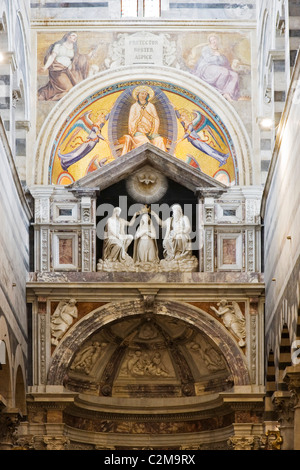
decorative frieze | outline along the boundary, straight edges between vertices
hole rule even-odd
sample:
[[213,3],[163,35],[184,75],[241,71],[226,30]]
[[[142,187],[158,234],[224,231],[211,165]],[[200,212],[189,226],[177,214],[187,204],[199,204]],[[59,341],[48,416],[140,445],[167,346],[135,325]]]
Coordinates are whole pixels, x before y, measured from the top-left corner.
[[38,361],[40,377],[39,378],[41,384],[46,384],[47,378],[47,364],[46,360],[47,340],[47,326],[46,321],[47,307],[46,298],[38,298],[38,315],[37,319],[38,325],[38,341],[39,351],[37,359]]
[[213,272],[214,270],[214,230],[211,228],[209,228],[205,230],[204,256],[205,270],[207,272]]

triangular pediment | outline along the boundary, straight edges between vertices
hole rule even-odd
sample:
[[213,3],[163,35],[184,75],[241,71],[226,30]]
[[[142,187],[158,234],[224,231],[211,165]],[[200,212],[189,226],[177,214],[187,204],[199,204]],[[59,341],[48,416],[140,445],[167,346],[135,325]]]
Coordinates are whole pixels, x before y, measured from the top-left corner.
[[221,194],[228,189],[228,187],[199,170],[192,167],[178,158],[173,156],[149,143],[146,143],[136,149],[80,179],[67,187],[72,190],[97,189],[101,191],[132,175],[133,173],[146,165],[151,166],[168,178],[187,188],[195,193],[200,192],[211,194]]

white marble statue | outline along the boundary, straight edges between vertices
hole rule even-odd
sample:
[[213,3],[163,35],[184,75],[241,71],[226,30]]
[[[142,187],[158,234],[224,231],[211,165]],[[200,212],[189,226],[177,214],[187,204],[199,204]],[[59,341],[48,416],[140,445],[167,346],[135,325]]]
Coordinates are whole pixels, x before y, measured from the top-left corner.
[[244,347],[246,343],[245,341],[246,333],[245,323],[245,319],[238,304],[234,301],[229,304],[227,300],[223,299],[218,304],[218,309],[212,306],[210,308],[220,317],[221,317],[226,328],[230,330],[239,340],[238,344],[240,347]]
[[189,218],[183,214],[181,206],[175,203],[172,207],[172,216],[163,221],[153,212],[151,213],[160,225],[166,230],[163,242],[164,256],[167,261],[177,259],[177,260],[182,259],[190,258],[192,255],[190,234],[191,228]]
[[120,217],[121,209],[117,206],[113,211],[112,216],[108,220],[105,229],[104,237],[103,254],[103,259],[108,260],[113,262],[117,261],[122,262],[127,260],[129,256],[127,252],[129,246],[133,240],[133,235],[129,234],[126,234],[126,227],[133,225],[138,214],[139,213],[134,214],[130,222]]
[[156,240],[157,236],[156,231],[151,219],[147,213],[146,213],[141,216],[140,224],[136,232],[135,237],[134,246],[133,259],[135,263],[159,263],[158,249]]
[[69,302],[65,301],[61,301],[58,305],[51,318],[50,329],[51,327],[51,336],[52,336],[51,340],[52,344],[57,345],[59,341],[64,334],[73,322],[78,316],[78,311],[76,305],[76,300],[72,298]]
[[[172,272],[170,271],[189,272],[196,271],[198,267],[198,260],[192,253],[191,240],[190,236],[191,230],[191,226],[188,217],[184,215],[179,204],[172,205],[172,216],[163,221],[157,214],[153,212],[146,206],[141,210],[135,213],[130,222],[123,219],[120,216],[121,209],[117,207],[113,211],[113,215],[108,219],[105,229],[103,249],[103,259],[99,259],[97,265],[97,271],[124,272]],[[157,242],[157,234],[151,216],[155,218],[158,224],[165,229],[165,234],[163,242],[164,258],[160,260]],[[126,234],[126,228],[133,225],[138,215],[142,215],[139,225],[134,236],[130,234]],[[127,252],[128,248],[134,239],[133,259]]]

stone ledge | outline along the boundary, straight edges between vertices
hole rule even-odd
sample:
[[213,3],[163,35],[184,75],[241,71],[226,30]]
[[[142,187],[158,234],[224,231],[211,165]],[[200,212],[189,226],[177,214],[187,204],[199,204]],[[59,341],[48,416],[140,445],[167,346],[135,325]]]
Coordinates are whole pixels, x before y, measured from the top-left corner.
[[264,284],[264,277],[262,273],[230,272],[202,273],[197,272],[187,273],[179,273],[174,272],[170,273],[153,273],[99,272],[51,272],[37,273],[31,272],[29,275],[27,286],[37,283],[128,283],[144,283],[193,284],[225,284],[229,283],[238,284]]

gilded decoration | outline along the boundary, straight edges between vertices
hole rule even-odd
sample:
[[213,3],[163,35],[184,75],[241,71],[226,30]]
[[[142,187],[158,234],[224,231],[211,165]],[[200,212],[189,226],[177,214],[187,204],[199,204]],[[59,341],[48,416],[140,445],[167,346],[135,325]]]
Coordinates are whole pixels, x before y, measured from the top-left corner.
[[[77,105],[73,112],[68,116],[55,138],[50,158],[49,175],[49,183],[60,185],[68,185],[88,174],[120,158],[124,158],[130,151],[144,144],[149,143],[186,163],[196,171],[201,171],[228,186],[237,183],[237,168],[235,151],[230,134],[219,116],[199,97],[180,87],[164,82],[154,80],[144,81],[136,81],[118,83],[100,90]],[[152,184],[148,179],[148,190]]]

